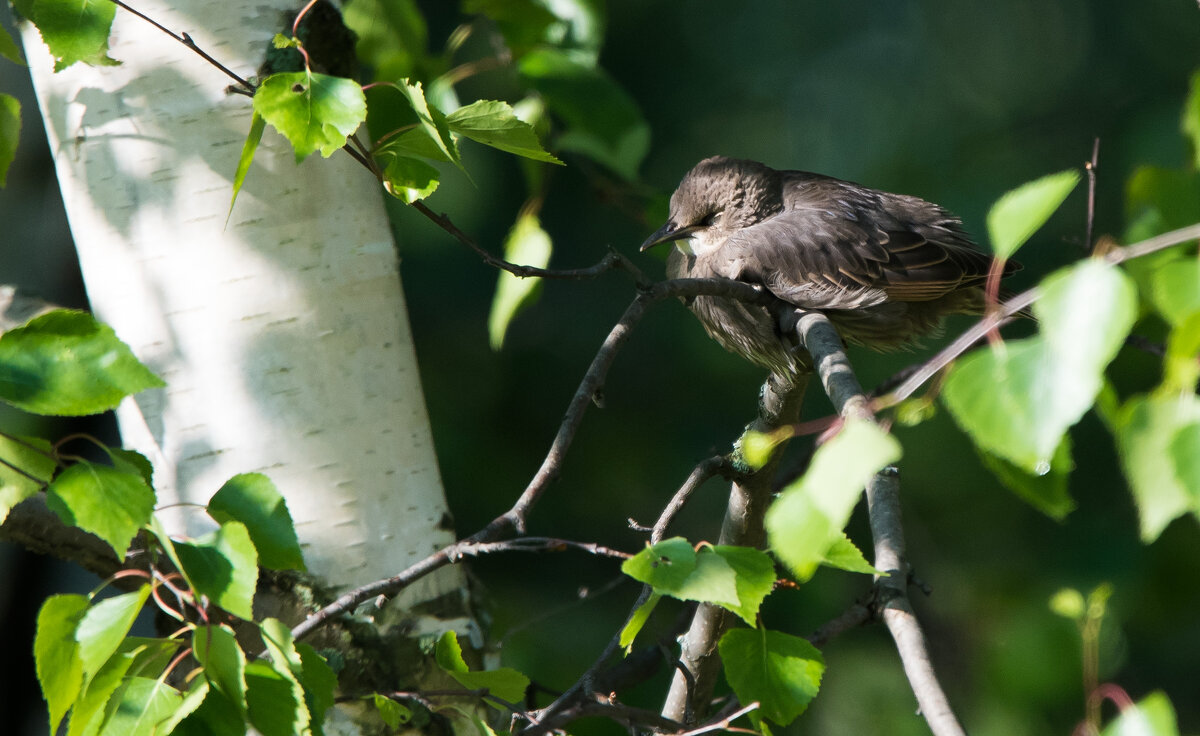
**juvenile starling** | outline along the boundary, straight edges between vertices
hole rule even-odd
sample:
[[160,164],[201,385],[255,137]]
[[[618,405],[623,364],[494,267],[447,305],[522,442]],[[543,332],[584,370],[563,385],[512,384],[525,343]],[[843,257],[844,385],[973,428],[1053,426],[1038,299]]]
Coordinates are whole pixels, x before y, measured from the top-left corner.
[[[671,198],[668,221],[641,246],[642,250],[673,240],[676,245],[668,260],[667,273],[672,278],[727,278],[760,285],[788,305],[825,312],[845,341],[880,350],[898,349],[938,329],[944,315],[983,311],[983,285],[992,257],[976,249],[962,228],[961,221],[941,207],[916,197],[887,193],[826,176],[799,171],[778,171],[757,162],[717,156],[703,160],[686,174]],[[807,356],[781,334],[777,319],[764,307],[717,297],[696,297],[689,305],[710,335],[725,348],[784,377],[808,371]],[[1010,262],[1004,276],[1019,268]]]

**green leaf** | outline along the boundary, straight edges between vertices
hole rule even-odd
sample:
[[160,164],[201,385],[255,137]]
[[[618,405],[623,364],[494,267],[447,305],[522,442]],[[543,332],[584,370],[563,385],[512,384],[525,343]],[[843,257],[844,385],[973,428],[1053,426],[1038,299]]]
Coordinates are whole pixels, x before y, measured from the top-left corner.
[[719,545],[712,548],[712,552],[721,558],[734,571],[737,602],[736,606],[724,606],[741,617],[750,627],[755,625],[761,603],[772,590],[776,579],[774,564],[770,556],[760,550],[747,547]]
[[722,637],[718,645],[726,677],[741,703],[759,702],[758,715],[780,725],[787,725],[803,712],[818,692],[825,666],[821,653],[806,640],[777,631],[753,629],[732,629]]
[[79,643],[78,654],[85,680],[94,675],[107,660],[118,650],[143,607],[150,594],[150,585],[144,585],[136,591],[106,599],[92,605],[84,615],[75,631],[75,640]]
[[245,670],[249,721],[263,736],[292,736],[305,733],[311,722],[300,685],[294,676],[285,669],[260,660],[248,663]]
[[1101,736],[1180,736],[1175,713],[1167,694],[1161,691],[1155,691],[1148,695],[1132,707],[1127,708],[1103,730]]
[[978,350],[959,361],[948,376],[942,396],[955,419],[979,447],[1008,460],[1029,473],[1044,474],[1051,470],[1051,460],[1065,433],[1094,402],[1103,382],[1103,372],[1122,344],[1135,318],[1135,292],[1131,282],[1119,269],[1097,260],[1088,260],[1054,273],[1042,283],[1042,299],[1034,305],[1041,333],[1038,337],[1007,342],[996,348]]
[[128,679],[120,693],[120,698],[99,736],[151,736],[156,734],[158,725],[172,717],[183,704],[183,694],[159,680],[141,677]]
[[1190,509],[1199,508],[1196,489],[1187,487],[1182,480],[1190,475],[1193,461],[1185,459],[1181,468],[1173,446],[1180,431],[1185,433],[1184,445],[1191,430],[1186,429],[1200,423],[1200,398],[1193,394],[1132,397],[1122,408],[1118,416],[1117,443],[1123,471],[1130,484],[1139,514],[1141,537],[1145,543],[1152,542],[1173,519]]
[[1157,310],[1171,325],[1178,325],[1200,309],[1200,259],[1190,258],[1169,261],[1156,270],[1151,277],[1151,296]]
[[840,538],[833,543],[825,554],[822,564],[850,572],[885,576],[889,574],[873,567],[866,559],[863,554],[843,531]]
[[112,329],[85,313],[71,310],[57,310],[31,319],[27,324],[0,335],[0,399],[29,412],[48,415],[80,415],[95,414],[114,408],[124,397],[148,388],[164,386],[163,382],[136,359],[128,347],[118,339]]
[[268,477],[259,473],[238,474],[224,484],[208,502],[207,511],[217,522],[238,521],[245,525],[255,546],[260,564],[271,569],[305,569],[302,554],[292,518],[283,497]]
[[429,197],[440,185],[440,173],[437,169],[421,160],[405,156],[391,154],[390,159],[384,170],[384,187],[389,194],[408,204]]
[[628,654],[635,639],[642,629],[660,600],[661,596],[652,592],[645,601],[630,615],[629,619],[619,634],[619,646]]
[[868,421],[849,419],[840,433],[817,450],[806,473],[787,487],[769,509],[765,520],[770,548],[793,572],[801,582],[809,579],[835,543],[839,542],[844,528],[867,483],[875,473],[899,459],[901,452],[899,442]]
[[[533,302],[541,286],[541,279],[536,277],[521,278],[507,271],[500,271],[488,322],[489,338],[492,350],[499,350],[502,346],[508,328],[512,320],[520,311]],[[548,264],[552,250],[552,242],[549,235],[542,229],[539,218],[533,212],[522,212],[504,242],[504,258],[511,263],[543,268]]]
[[34,653],[37,676],[49,709],[49,733],[57,733],[59,724],[66,713],[75,703],[83,683],[83,666],[75,633],[89,607],[89,599],[80,595],[55,595],[46,599],[38,614],[34,644]]
[[1005,259],[1010,258],[1052,215],[1076,186],[1080,178],[1078,170],[1070,169],[1029,182],[1003,195],[990,210],[987,217],[987,225],[993,250],[998,257]]
[[102,447],[113,463],[113,467],[121,471],[138,475],[144,480],[147,486],[153,488],[153,467],[150,461],[143,455],[137,451],[108,447]]
[[[173,736],[245,736],[247,731],[245,715],[221,693],[209,687],[207,681],[200,678],[197,685],[185,700],[185,707],[189,706],[192,697],[200,697],[202,702],[190,712],[185,714],[174,730],[169,732]],[[170,725],[169,721],[163,724],[162,732],[167,734],[166,727]],[[205,691],[200,695],[196,694],[201,691]]]
[[[154,734],[170,734],[174,736],[186,736],[187,729],[176,730],[181,723],[188,719],[203,706],[210,692],[210,687],[207,681],[201,679],[193,684],[189,692],[183,697],[178,708],[159,724]],[[208,729],[204,736],[220,736],[224,733],[230,733],[234,735],[244,734],[244,722],[239,718],[238,726],[243,730],[217,729]]]
[[9,33],[6,29],[0,26],[0,57],[6,58],[15,63],[23,66],[27,65],[14,38]]
[[1190,83],[1189,93],[1186,100],[1182,117],[1181,127],[1185,135],[1191,141],[1193,157],[1192,168],[1200,168],[1200,70],[1193,74]]
[[420,82],[409,82],[406,78],[393,86],[404,95],[418,119],[418,125],[434,144],[441,155],[461,169],[460,155],[445,118],[441,111],[427,102]]
[[205,678],[244,714],[246,707],[246,683],[245,678],[246,656],[237,641],[236,636],[229,626],[222,624],[215,626],[200,626],[194,631],[192,642],[195,657],[203,667]]
[[246,527],[237,521],[224,522],[217,531],[190,542],[174,541],[174,548],[184,575],[197,592],[207,596],[218,605],[236,616],[248,620],[252,618],[252,604],[257,578],[257,554]]
[[756,470],[762,468],[770,459],[779,445],[794,436],[794,430],[790,427],[782,427],[766,433],[748,429],[737,441],[734,452],[740,451],[742,457],[749,467]]
[[1171,330],[1168,336],[1164,361],[1164,376],[1162,384],[1162,391],[1170,393],[1191,393],[1200,379],[1200,362],[1196,359],[1200,354],[1200,310],[1183,320]]
[[253,99],[254,110],[289,140],[294,148],[297,162],[319,150],[322,156],[327,158],[344,146],[349,135],[355,132],[366,116],[366,102],[361,86],[353,80],[305,71],[271,75],[262,82]]
[[231,201],[227,218],[231,215],[238,196],[251,166],[265,129],[266,121],[258,112],[253,111],[251,121],[251,126],[241,152],[233,181]]
[[518,64],[518,71],[523,81],[542,95],[551,111],[566,124],[566,130],[556,141],[557,148],[581,153],[606,166],[629,181],[637,181],[640,164],[649,150],[650,134],[649,127],[631,96],[602,70],[579,61],[560,51],[549,49],[538,49],[523,57]]
[[119,651],[109,658],[90,679],[71,711],[66,736],[87,736],[98,732],[106,717],[106,712],[114,694],[121,688],[136,658],[133,653]]
[[1068,491],[1068,479],[1074,465],[1071,454],[1070,435],[1065,435],[1050,461],[1049,471],[1040,475],[1030,473],[1005,459],[979,449],[979,454],[983,462],[1008,489],[1049,517],[1061,522],[1076,506]]
[[388,727],[394,730],[407,723],[412,719],[413,714],[411,710],[403,705],[376,692],[373,696],[373,702],[381,718]]
[[65,524],[77,526],[99,537],[112,547],[118,559],[123,559],[135,535],[150,520],[156,498],[153,489],[148,486],[143,476],[135,470],[95,464],[85,460],[81,460],[62,472],[47,488],[47,506],[56,513]]
[[648,547],[623,563],[621,571],[639,581],[651,585],[656,593],[681,599],[713,603],[734,610],[740,606],[735,570],[710,547],[703,547],[698,553],[684,538],[676,537]]
[[[11,164],[15,157],[18,145],[21,125],[21,104],[16,98],[6,94],[0,94],[0,187],[5,187],[7,173]],[[0,27],[0,36],[6,35],[5,31]]]
[[314,734],[319,736],[326,711],[335,704],[335,693],[338,683],[337,676],[326,660],[309,644],[302,642],[295,644],[301,662],[300,671],[296,674],[304,690],[305,702],[312,720]]
[[490,694],[509,703],[519,703],[523,701],[530,682],[526,676],[516,670],[504,667],[487,671],[470,671],[462,656],[462,652],[455,632],[449,631],[442,635],[435,646],[435,660],[439,666],[464,687],[470,689],[487,689]]
[[43,439],[0,435],[0,524],[4,521],[12,508],[25,499],[36,494],[43,486],[49,483],[56,468],[55,457],[49,442]]
[[562,161],[544,150],[532,126],[518,119],[510,105],[502,101],[481,100],[448,114],[446,121],[451,131],[482,144],[510,153],[534,160],[562,165]]
[[110,0],[34,0],[30,17],[36,26],[55,60],[55,72],[60,71],[79,61],[92,65],[115,65],[119,63],[108,56],[108,42],[116,7]]

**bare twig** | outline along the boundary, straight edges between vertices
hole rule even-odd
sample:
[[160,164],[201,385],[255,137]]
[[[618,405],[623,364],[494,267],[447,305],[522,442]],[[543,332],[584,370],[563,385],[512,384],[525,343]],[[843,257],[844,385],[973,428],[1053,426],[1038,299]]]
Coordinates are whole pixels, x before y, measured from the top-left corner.
[[109,0],[114,4],[153,26],[176,41],[190,49],[210,64],[238,83],[243,88],[252,93],[256,89],[255,85],[233,72],[199,47],[187,33],[177,34],[153,19],[128,5],[120,0]]
[[1094,227],[1098,159],[1100,143],[1100,137],[1095,137],[1091,158],[1085,165],[1088,182],[1087,205],[1084,243],[1083,248],[1085,252],[1091,252]]
[[[924,637],[907,598],[908,570],[905,555],[898,494],[898,476],[894,469],[885,469],[873,477],[866,489],[870,522],[875,545],[875,567],[890,574],[875,581],[882,597],[878,609],[894,640],[906,673],[923,715],[935,736],[962,736],[964,732],[954,716],[930,662]],[[836,331],[825,315],[814,311],[798,315],[796,331],[803,345],[813,357],[813,362],[835,408],[841,416],[873,420],[868,401],[851,369]]]
[[683,484],[677,491],[670,500],[652,529],[650,539],[651,544],[656,544],[664,538],[667,528],[695,490],[706,481],[716,475],[733,470],[727,456],[713,456],[702,461],[695,467]]
[[294,628],[293,635],[297,638],[307,635],[327,621],[350,610],[366,601],[379,596],[391,597],[423,577],[461,558],[472,545],[498,541],[523,532],[526,518],[548,486],[559,474],[563,457],[572,442],[592,397],[601,389],[616,354],[650,305],[669,298],[708,295],[722,296],[755,303],[769,302],[774,299],[752,285],[721,279],[679,279],[655,284],[639,293],[603,343],[570,402],[555,438],[542,464],[513,506],[482,529],[469,537],[446,546],[394,576],[367,584],[346,592]]

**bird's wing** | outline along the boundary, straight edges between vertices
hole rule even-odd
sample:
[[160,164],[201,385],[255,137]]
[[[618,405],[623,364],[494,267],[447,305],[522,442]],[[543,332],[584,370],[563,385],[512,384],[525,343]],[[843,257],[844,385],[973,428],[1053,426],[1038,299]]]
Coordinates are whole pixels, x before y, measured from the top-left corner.
[[883,193],[843,181],[799,172],[785,172],[784,210],[750,227],[737,229],[712,256],[721,262],[714,269],[731,278],[761,283],[780,298],[802,307],[848,309],[893,301],[930,301],[956,290],[983,282],[992,258],[974,248],[962,230],[959,221],[940,207],[917,198]]

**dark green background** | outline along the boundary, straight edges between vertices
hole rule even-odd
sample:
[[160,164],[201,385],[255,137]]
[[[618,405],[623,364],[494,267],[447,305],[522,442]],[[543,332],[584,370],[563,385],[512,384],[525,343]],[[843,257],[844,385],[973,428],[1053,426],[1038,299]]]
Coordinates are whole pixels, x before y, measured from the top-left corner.
[[[555,176],[541,217],[555,244],[553,267],[590,266],[612,245],[658,277],[663,254],[637,255],[636,245],[661,222],[661,199],[695,161],[717,153],[761,159],[774,167],[812,170],[936,201],[963,216],[969,231],[983,238],[986,208],[1005,190],[1047,173],[1083,164],[1100,137],[1096,233],[1122,233],[1125,180],[1137,164],[1183,167],[1189,153],[1178,126],[1189,75],[1200,65],[1200,10],[1191,0],[960,2],[652,2],[610,1],[602,64],[637,101],[654,131],[640,189],[628,187],[588,162],[571,156]],[[1149,548],[1139,543],[1134,507],[1117,470],[1111,438],[1091,414],[1073,432],[1078,467],[1070,486],[1079,508],[1061,525],[1044,517],[997,485],[944,412],[919,428],[901,429],[903,498],[910,559],[933,595],[914,594],[944,686],[972,734],[1067,734],[1083,715],[1078,637],[1071,623],[1050,613],[1046,601],[1061,586],[1089,589],[1107,579],[1117,588],[1103,640],[1102,675],[1138,698],[1159,687],[1169,692],[1185,732],[1200,730],[1198,532],[1194,518],[1177,521]],[[411,318],[447,493],[460,533],[470,533],[507,508],[541,462],[571,394],[604,336],[634,294],[627,279],[615,274],[591,283],[548,282],[537,305],[517,318],[502,352],[490,351],[485,327],[496,273],[418,214],[397,205],[395,221]],[[533,515],[530,531],[637,550],[644,536],[628,530],[627,518],[649,524],[696,461],[727,447],[753,413],[761,372],[719,349],[678,304],[663,304],[646,319],[620,355],[605,389],[605,409],[591,409],[557,482]],[[617,576],[616,565],[572,552],[550,557],[506,556],[472,563],[505,661],[552,689],[568,687],[620,624],[637,588],[627,583],[594,600],[570,606],[580,588],[597,589]],[[822,694],[789,732],[808,734],[926,734],[888,637],[876,627],[844,634],[825,649],[828,668]],[[69,244],[47,154],[24,147],[0,203],[0,219],[20,235],[0,246],[5,282],[29,283],[52,293],[55,280],[71,285]],[[464,143],[464,158],[476,184],[451,171],[429,203],[496,252],[524,198],[520,167],[512,158]],[[763,614],[768,626],[804,635],[841,611],[869,588],[867,578],[823,570],[803,589],[774,594]],[[1086,203],[1082,187],[1018,257],[1027,267],[1013,281],[1020,288],[1081,255]],[[677,530],[694,540],[715,539],[723,506],[721,485],[713,482],[698,495]],[[1143,354],[1122,354],[1112,371],[1123,391],[1148,388],[1159,379],[1156,362]],[[851,352],[862,381],[870,386],[932,350],[894,355]],[[423,2],[435,46],[461,20],[450,3]],[[500,70],[459,88],[465,94],[508,89],[512,81]],[[660,698],[665,674],[628,698],[648,706]],[[807,399],[807,417],[828,414],[828,401],[815,390]],[[868,546],[861,509],[850,534]],[[6,92],[19,69],[4,68]]]

